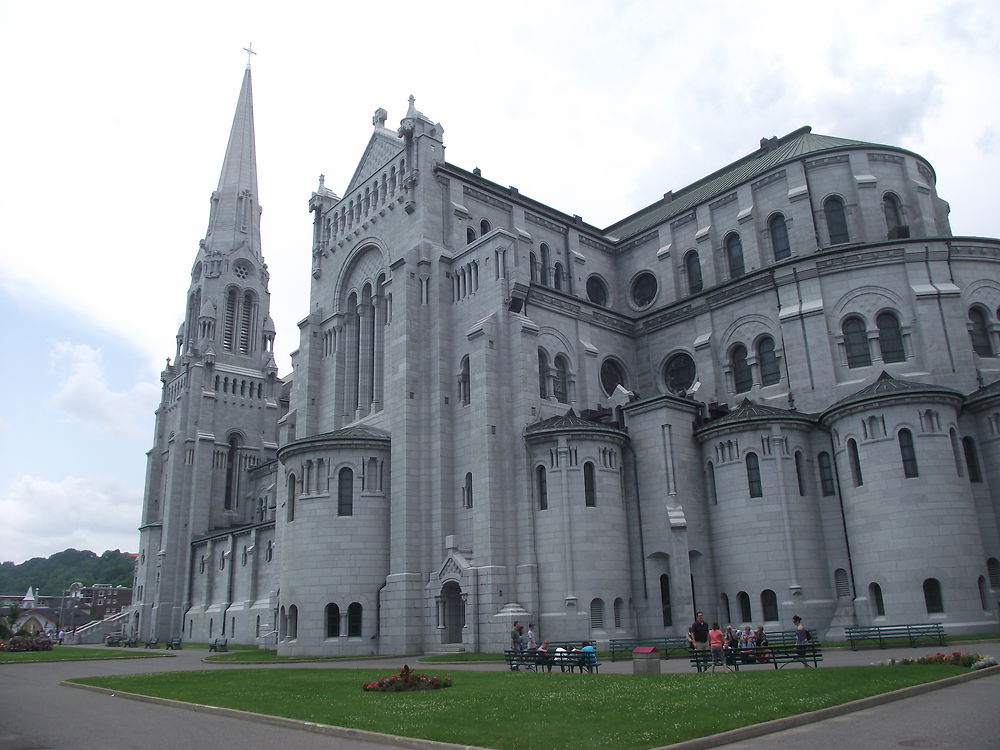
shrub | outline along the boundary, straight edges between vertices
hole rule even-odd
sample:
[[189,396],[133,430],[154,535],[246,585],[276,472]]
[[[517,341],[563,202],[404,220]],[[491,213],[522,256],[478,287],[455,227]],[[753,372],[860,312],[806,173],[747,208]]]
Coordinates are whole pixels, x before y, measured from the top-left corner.
[[979,654],[964,653],[956,651],[948,655],[940,652],[935,654],[921,657],[900,659],[899,664],[949,664],[966,667],[970,667],[982,658]]
[[20,635],[10,638],[5,644],[0,640],[0,650],[5,650],[9,652],[46,651],[52,650],[54,641],[44,636],[33,637]]
[[398,692],[420,690],[431,690],[452,687],[452,681],[450,677],[438,678],[415,673],[405,664],[398,673],[369,682],[362,683],[363,690],[367,692]]

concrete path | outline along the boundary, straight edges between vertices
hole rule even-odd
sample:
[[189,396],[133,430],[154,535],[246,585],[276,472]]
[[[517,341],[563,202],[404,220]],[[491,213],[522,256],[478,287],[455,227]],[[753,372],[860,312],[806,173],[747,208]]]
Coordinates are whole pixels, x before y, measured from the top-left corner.
[[[103,661],[0,664],[0,750],[206,750],[249,750],[260,747],[279,747],[283,750],[341,749],[346,750],[374,750],[393,746],[430,747],[430,743],[408,742],[389,739],[327,736],[284,726],[275,726],[214,712],[198,712],[173,706],[129,700],[95,692],[61,686],[63,680],[75,677],[212,669],[241,669],[249,665],[203,663],[206,651],[186,649],[165,658]],[[732,748],[833,749],[895,747],[962,747],[971,750],[1000,748],[1000,674],[895,703],[728,746]],[[827,651],[825,666],[863,665],[931,652],[935,649],[890,649],[883,651]],[[405,661],[414,665],[416,660],[396,657],[388,659],[271,665],[274,669],[302,667],[398,669]],[[685,658],[661,661],[662,673],[691,673],[691,667]],[[504,671],[505,664],[448,664],[447,671],[474,670]],[[602,661],[601,673],[631,674],[631,661],[610,662]],[[962,650],[1000,655],[1000,644],[961,644]],[[430,671],[437,665],[421,665]]]

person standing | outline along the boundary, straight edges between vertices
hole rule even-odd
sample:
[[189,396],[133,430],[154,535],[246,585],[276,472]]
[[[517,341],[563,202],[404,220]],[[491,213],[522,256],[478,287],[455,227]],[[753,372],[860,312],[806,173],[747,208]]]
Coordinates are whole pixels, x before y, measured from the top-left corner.
[[708,641],[711,649],[712,661],[712,666],[711,673],[715,673],[717,665],[721,665],[728,671],[732,671],[726,663],[724,649],[724,635],[717,622],[713,622],[711,628],[708,633]]
[[699,611],[696,615],[696,618],[689,629],[688,636],[689,643],[691,648],[704,651],[708,649],[708,640],[709,628],[708,624],[705,620],[703,612]]
[[520,651],[521,644],[520,643],[520,634],[519,621],[514,621],[510,635],[511,645],[511,650],[516,651]]
[[806,659],[806,644],[811,640],[811,636],[809,632],[802,623],[802,618],[796,614],[792,619],[795,627],[795,637],[796,651],[805,668],[811,668]]
[[536,649],[538,645],[536,639],[533,629],[534,629],[535,625],[534,623],[529,623],[527,632],[526,633],[527,644],[527,649],[532,650]]

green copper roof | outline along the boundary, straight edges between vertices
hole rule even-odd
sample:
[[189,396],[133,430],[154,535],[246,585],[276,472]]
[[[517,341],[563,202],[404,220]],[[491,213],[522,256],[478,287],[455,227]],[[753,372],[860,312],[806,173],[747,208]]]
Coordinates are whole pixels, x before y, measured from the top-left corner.
[[581,430],[611,433],[621,436],[625,436],[624,432],[618,428],[607,424],[584,419],[576,415],[572,408],[566,414],[553,417],[531,424],[525,430],[525,436],[564,431],[577,431]]
[[810,126],[805,126],[779,139],[763,141],[760,149],[674,193],[669,201],[665,199],[643,209],[604,230],[605,234],[618,239],[629,237],[685,213],[693,208],[756,178],[786,162],[825,151],[848,148],[872,148],[902,150],[896,147],[811,133]]
[[884,370],[875,381],[867,386],[835,403],[820,416],[823,418],[847,406],[863,402],[900,395],[920,395],[937,394],[954,397],[959,399],[964,398],[962,394],[952,389],[946,387],[914,381],[896,379]]
[[736,409],[704,425],[696,431],[699,436],[716,429],[742,423],[772,422],[779,421],[794,421],[812,424],[816,421],[814,415],[807,414],[800,412],[759,404],[746,398]]

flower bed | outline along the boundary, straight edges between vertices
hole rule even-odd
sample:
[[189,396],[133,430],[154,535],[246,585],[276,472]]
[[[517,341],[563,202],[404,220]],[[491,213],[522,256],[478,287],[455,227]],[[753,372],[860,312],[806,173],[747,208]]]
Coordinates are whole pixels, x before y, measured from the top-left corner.
[[52,650],[54,642],[50,638],[43,636],[36,637],[24,636],[14,636],[5,642],[0,639],[0,651],[16,652],[39,651],[48,651]]
[[906,658],[899,660],[899,664],[949,664],[966,667],[970,667],[983,658],[979,654],[963,653],[957,651],[947,655],[941,652],[931,655],[913,658]]
[[405,664],[398,673],[366,683],[362,683],[363,690],[367,692],[397,692],[421,690],[432,690],[452,687],[452,681],[450,677],[438,678],[415,673]]

